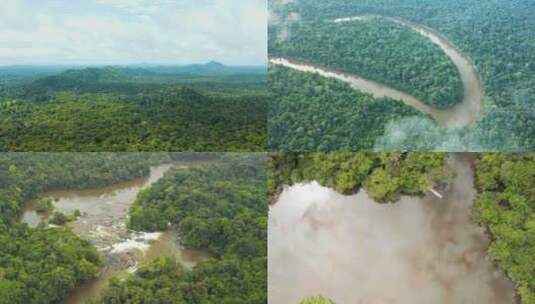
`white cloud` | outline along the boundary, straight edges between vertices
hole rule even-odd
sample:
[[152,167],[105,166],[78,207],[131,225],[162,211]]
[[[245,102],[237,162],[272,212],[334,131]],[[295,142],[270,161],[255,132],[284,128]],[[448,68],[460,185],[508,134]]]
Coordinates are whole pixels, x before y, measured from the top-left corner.
[[0,64],[59,63],[108,64],[121,64],[147,62],[158,63],[185,63],[218,60],[230,64],[265,64],[267,56],[267,19],[266,0],[151,0],[97,0],[87,1],[49,0],[45,1],[29,0],[4,0],[0,14]]

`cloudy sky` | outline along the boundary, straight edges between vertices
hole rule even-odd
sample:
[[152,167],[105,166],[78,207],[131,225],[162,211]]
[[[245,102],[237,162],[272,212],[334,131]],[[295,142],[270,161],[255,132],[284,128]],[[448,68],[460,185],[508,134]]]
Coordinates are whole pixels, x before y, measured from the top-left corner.
[[25,64],[132,64],[141,63],[174,64],[200,63],[212,60],[220,61],[226,64],[243,65],[265,65],[267,58],[267,8],[266,0],[2,0],[0,7],[0,65]]

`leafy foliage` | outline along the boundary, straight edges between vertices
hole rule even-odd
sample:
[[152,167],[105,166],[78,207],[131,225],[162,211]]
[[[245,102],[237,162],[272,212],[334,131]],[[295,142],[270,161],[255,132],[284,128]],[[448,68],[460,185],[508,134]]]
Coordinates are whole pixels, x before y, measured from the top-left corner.
[[274,150],[305,151],[369,150],[373,148],[375,141],[383,134],[386,125],[389,121],[406,117],[426,117],[418,111],[400,102],[387,98],[375,99],[370,95],[362,93],[353,89],[344,83],[312,74],[295,71],[281,67],[274,67],[270,69],[270,87],[273,97],[270,102],[268,124],[269,128],[268,139],[270,148]]
[[51,303],[58,302],[65,298],[74,287],[94,277],[100,265],[100,260],[96,249],[87,242],[82,240],[69,230],[63,228],[51,229],[29,229],[26,225],[15,224],[9,226],[0,222],[0,240],[3,244],[0,248],[0,303],[15,303],[19,304],[34,303]]
[[143,176],[149,173],[149,165],[162,159],[168,158],[168,154],[130,153],[2,153],[0,157],[0,219],[11,223],[18,219],[23,203],[46,191],[70,189],[82,189],[93,188],[130,179],[134,177]]
[[289,25],[287,39],[279,39],[277,35],[272,35],[269,44],[270,55],[297,59],[322,66],[357,75],[372,80],[380,82],[413,95],[424,102],[434,107],[443,108],[451,106],[461,101],[463,97],[463,85],[457,68],[438,46],[410,28],[382,18],[368,18],[357,21],[336,23],[329,20],[294,22]]
[[440,183],[451,175],[445,164],[445,154],[437,153],[307,153],[303,154],[289,153],[278,153],[270,155],[268,166],[268,188],[271,195],[276,195],[286,185],[314,180],[325,186],[333,187],[336,191],[346,194],[356,193],[362,186],[368,192],[371,197],[380,202],[395,201],[403,194],[416,195],[424,193],[435,183]]
[[147,174],[151,163],[166,155],[93,153],[5,153],[0,155],[0,244],[0,303],[40,304],[61,302],[73,288],[95,276],[101,264],[97,250],[87,242],[82,240],[67,228],[30,228],[24,224],[17,224],[23,203],[46,191],[64,189],[83,189],[120,181]]
[[103,303],[175,303],[202,304],[214,303],[241,304],[267,303],[267,208],[265,182],[265,163],[263,154],[254,155],[230,155],[215,163],[193,167],[187,170],[177,169],[169,172],[160,180],[139,194],[135,206],[131,208],[129,226],[134,229],[151,231],[165,229],[169,221],[177,226],[182,243],[186,246],[210,252],[215,258],[198,264],[190,271],[184,272],[179,264],[172,260],[166,259],[155,261],[125,281],[114,281],[99,301]]
[[247,74],[196,74],[178,75],[162,67],[162,70],[126,69],[108,67],[66,71],[58,75],[44,77],[28,83],[24,77],[14,89],[0,96],[0,150],[7,151],[260,151],[265,147],[266,137],[267,94],[265,90],[265,76],[258,71],[243,71],[251,74],[252,82]]
[[125,282],[116,278],[112,278],[107,289],[103,293],[102,298],[102,302],[107,303],[156,303],[179,304],[186,303],[183,297],[181,282],[185,271],[180,263],[171,258],[161,257],[152,261],[147,265],[140,267],[134,276],[129,276]]
[[41,213],[48,213],[52,211],[54,209],[53,202],[52,198],[48,198],[43,198],[38,201],[36,209],[36,212]]
[[495,259],[500,268],[504,270],[516,284],[519,295],[523,304],[531,304],[535,303],[535,234],[535,155],[531,154],[520,155],[508,154],[482,154],[477,164],[477,184],[480,193],[475,206],[475,216],[478,221],[486,226],[493,240],[489,250],[490,255]]
[[[278,17],[289,19],[289,16],[300,16],[300,22],[315,22],[320,20],[359,15],[378,15],[402,18],[431,28],[443,34],[474,61],[485,87],[485,112],[482,120],[465,134],[467,130],[461,130],[460,134],[446,134],[452,142],[457,140],[468,141],[463,150],[476,151],[532,151],[535,147],[535,130],[533,104],[535,100],[535,36],[535,19],[531,16],[535,8],[535,2],[528,0],[498,1],[474,0],[469,1],[461,0],[442,1],[438,0],[427,0],[423,8],[422,0],[407,0],[403,1],[381,0],[354,1],[350,0],[325,0],[275,1],[270,1],[271,8]],[[273,38],[283,33],[291,39],[291,31],[277,33],[276,27],[271,26],[270,33]],[[440,138],[443,143],[445,131],[441,130],[425,136],[431,138]],[[415,138],[415,143],[408,142],[406,146],[411,147],[417,144],[425,144],[422,136]],[[408,130],[426,133],[429,124],[423,124],[418,128]],[[285,21],[280,27],[282,29],[291,29],[291,21]],[[427,145],[423,150],[442,150],[441,147]],[[462,149],[457,147],[454,151]]]

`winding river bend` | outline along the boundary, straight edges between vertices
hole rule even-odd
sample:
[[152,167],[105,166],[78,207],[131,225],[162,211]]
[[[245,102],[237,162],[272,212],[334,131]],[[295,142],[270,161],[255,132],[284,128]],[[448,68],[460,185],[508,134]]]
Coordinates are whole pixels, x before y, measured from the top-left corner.
[[448,127],[462,127],[470,125],[478,121],[483,113],[483,105],[484,89],[476,68],[471,59],[460,51],[457,47],[441,34],[427,27],[398,18],[378,16],[354,16],[331,20],[336,23],[361,21],[370,18],[384,18],[411,28],[441,48],[445,54],[449,57],[458,69],[464,88],[464,96],[462,101],[447,109],[439,109],[431,107],[410,94],[394,89],[383,84],[354,75],[328,68],[279,57],[273,57],[268,61],[272,64],[278,65],[304,72],[316,73],[322,76],[339,80],[349,84],[353,88],[372,95],[377,98],[388,97],[398,100],[422,112],[430,115],[441,125]]
[[430,193],[423,197],[404,197],[396,204],[380,204],[375,202],[363,191],[351,196],[343,196],[316,183],[300,184],[285,189],[275,204],[270,207],[268,235],[268,298],[270,304],[295,303],[307,296],[322,294],[331,298],[337,303],[376,304],[471,304],[476,303],[499,304],[512,304],[516,302],[513,283],[489,260],[486,252],[490,241],[483,228],[475,224],[471,218],[471,207],[476,194],[473,184],[470,155],[454,155],[452,165],[457,174],[449,186],[444,190],[441,198]]
[[[207,259],[208,255],[202,252],[181,247],[178,233],[172,228],[162,233],[146,233],[130,231],[126,226],[128,210],[134,202],[139,191],[148,187],[158,180],[172,167],[180,167],[185,169],[194,162],[183,162],[174,163],[151,167],[150,175],[145,178],[137,178],[130,181],[96,189],[76,191],[58,191],[45,193],[40,197],[50,197],[55,199],[54,206],[55,210],[71,215],[75,210],[79,210],[82,216],[67,225],[82,238],[87,240],[96,247],[103,257],[104,265],[97,278],[75,289],[64,303],[69,304],[80,304],[85,303],[99,295],[112,276],[125,276],[136,271],[139,266],[159,256],[172,256],[176,258],[187,268],[191,268],[199,262]],[[48,217],[36,212],[36,201],[26,204],[21,221],[34,227]]]

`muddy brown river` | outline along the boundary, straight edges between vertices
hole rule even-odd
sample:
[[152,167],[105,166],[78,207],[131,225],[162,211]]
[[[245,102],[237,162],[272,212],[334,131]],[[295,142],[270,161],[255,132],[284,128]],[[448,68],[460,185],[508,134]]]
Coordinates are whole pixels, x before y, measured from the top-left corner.
[[[67,225],[82,238],[88,240],[96,247],[103,257],[104,265],[98,277],[76,289],[68,298],[65,303],[70,304],[77,304],[86,303],[97,296],[106,286],[109,279],[114,276],[125,276],[136,271],[139,266],[159,256],[172,256],[178,259],[187,268],[191,268],[199,262],[207,259],[208,255],[202,252],[181,247],[178,233],[171,228],[167,231],[162,233],[148,233],[129,231],[126,226],[128,210],[134,202],[139,191],[148,187],[159,179],[172,167],[179,167],[185,170],[192,162],[180,162],[173,164],[168,164],[151,167],[150,175],[144,178],[137,178],[130,181],[96,189],[77,191],[57,191],[45,193],[40,197],[50,197],[54,199],[54,209],[69,215],[76,210],[80,211],[82,216]],[[36,212],[36,201],[26,204],[21,221],[26,223],[33,228],[48,217]]]
[[471,59],[460,51],[454,44],[441,34],[427,27],[412,23],[403,19],[379,16],[354,16],[331,20],[336,23],[349,22],[361,22],[371,18],[384,18],[411,28],[441,48],[445,55],[449,57],[458,69],[464,88],[464,99],[452,107],[445,109],[439,109],[431,107],[409,94],[389,87],[381,83],[369,80],[362,77],[323,67],[278,57],[270,58],[269,63],[279,65],[303,72],[316,73],[324,77],[336,79],[347,83],[353,88],[372,95],[377,98],[388,97],[398,100],[422,112],[430,115],[441,125],[449,127],[462,127],[470,125],[478,121],[483,113],[483,105],[484,89],[476,68]]
[[330,297],[338,304],[471,304],[475,303],[498,304],[516,303],[513,283],[490,261],[486,252],[490,241],[483,228],[475,224],[471,218],[471,209],[475,194],[470,160],[466,156],[454,155],[452,165],[457,174],[451,184],[442,192],[443,199],[430,193],[423,197],[404,197],[396,204],[381,204],[374,202],[362,189],[357,195],[347,196],[341,195],[316,183],[300,184],[285,189],[276,203],[270,207],[268,238],[268,303],[273,304],[296,304],[304,297],[319,294]]

